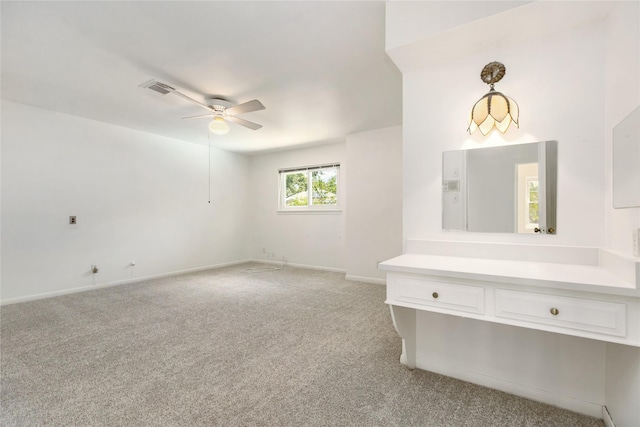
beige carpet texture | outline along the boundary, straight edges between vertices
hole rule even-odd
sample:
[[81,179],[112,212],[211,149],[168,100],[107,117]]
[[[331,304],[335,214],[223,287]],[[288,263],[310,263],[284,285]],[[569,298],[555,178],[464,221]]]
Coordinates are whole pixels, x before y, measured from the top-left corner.
[[410,370],[399,363],[402,342],[394,330],[385,298],[385,286],[344,280],[344,274],[288,267],[278,268],[253,263],[135,283],[1,307],[1,397],[0,426],[481,426],[604,427],[600,420],[418,369]]

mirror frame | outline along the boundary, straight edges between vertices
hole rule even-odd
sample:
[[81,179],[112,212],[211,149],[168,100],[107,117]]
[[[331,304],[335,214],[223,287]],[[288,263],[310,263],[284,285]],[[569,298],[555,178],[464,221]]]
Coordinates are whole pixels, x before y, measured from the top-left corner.
[[621,121],[613,130],[612,155],[612,204],[614,209],[640,207],[640,165],[640,130],[640,105]]

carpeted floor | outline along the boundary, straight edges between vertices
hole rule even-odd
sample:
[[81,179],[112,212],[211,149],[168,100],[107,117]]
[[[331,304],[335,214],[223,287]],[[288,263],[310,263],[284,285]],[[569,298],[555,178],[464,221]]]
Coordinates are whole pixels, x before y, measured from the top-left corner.
[[265,271],[265,265],[248,264],[1,307],[1,401],[0,424],[4,426],[361,426],[604,426],[599,420],[421,370],[409,370],[399,364],[401,342],[393,329],[385,297],[385,286],[346,281],[343,274],[286,267],[279,271]]

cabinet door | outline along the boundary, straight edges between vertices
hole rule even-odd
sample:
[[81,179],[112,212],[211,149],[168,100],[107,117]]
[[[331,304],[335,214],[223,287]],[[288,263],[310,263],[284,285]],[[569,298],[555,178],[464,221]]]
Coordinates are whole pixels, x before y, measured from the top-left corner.
[[480,314],[484,314],[484,288],[475,286],[462,285],[439,281],[418,279],[414,278],[391,276],[387,282],[388,296],[388,303],[399,305],[407,304],[423,306],[426,311],[430,307],[455,311],[460,311]]
[[500,289],[496,289],[495,313],[496,317],[521,320],[560,327],[623,337],[626,336],[626,305],[622,303],[616,303],[604,301],[525,292]]

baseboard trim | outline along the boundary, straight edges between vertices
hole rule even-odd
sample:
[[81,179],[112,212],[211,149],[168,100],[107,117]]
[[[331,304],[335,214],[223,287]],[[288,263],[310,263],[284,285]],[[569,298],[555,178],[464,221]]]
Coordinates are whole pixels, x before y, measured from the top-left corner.
[[382,285],[386,285],[386,280],[384,279],[375,278],[363,276],[361,276],[347,275],[349,274],[345,275],[345,279],[351,281],[356,281],[360,282],[378,284]]
[[417,368],[448,376],[522,397],[551,405],[597,418],[603,417],[604,411],[603,406],[593,403],[576,400],[576,399],[533,387],[504,380],[451,366],[446,366],[437,362],[423,359],[416,359],[416,366]]
[[169,272],[114,281],[79,287],[71,288],[50,292],[28,295],[26,296],[0,300],[0,306],[49,298],[94,290],[121,285],[140,282],[148,280],[174,276],[225,267],[250,262],[250,260],[242,260],[229,262]]
[[602,406],[602,418],[606,427],[615,427],[615,425],[610,415],[606,406]]
[[292,263],[285,261],[279,260],[271,261],[273,260],[256,259],[252,259],[249,261],[259,263],[276,265],[281,266],[279,265],[284,265],[292,267],[308,269],[325,271],[341,273],[345,273],[347,272],[343,269],[334,268],[330,267],[320,266],[301,264]]

